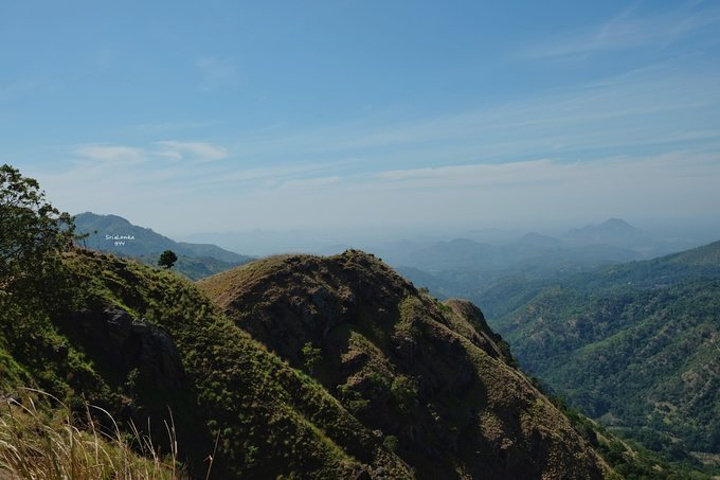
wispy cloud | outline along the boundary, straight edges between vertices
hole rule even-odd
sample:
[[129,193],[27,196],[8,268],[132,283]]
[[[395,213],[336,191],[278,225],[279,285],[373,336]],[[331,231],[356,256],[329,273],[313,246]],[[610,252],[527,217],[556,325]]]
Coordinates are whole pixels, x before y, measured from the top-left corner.
[[225,87],[235,86],[239,83],[241,78],[235,62],[231,59],[212,56],[206,56],[196,59],[195,66],[199,69],[201,76],[199,87],[201,91],[210,91]]
[[670,11],[645,15],[634,9],[626,9],[605,22],[566,34],[527,49],[524,53],[528,57],[542,58],[555,57],[584,56],[601,52],[652,46],[664,48],[702,29],[716,28],[720,21],[720,9],[692,2],[681,5]]
[[468,187],[501,188],[514,185],[521,186],[539,182],[560,182],[568,180],[563,172],[569,167],[544,159],[540,160],[495,164],[452,165],[442,167],[399,170],[391,170],[380,172],[375,177],[384,183],[391,184],[393,188],[401,187],[406,188],[463,188]]
[[161,141],[154,143],[161,148],[152,154],[177,160],[181,160],[189,157],[195,160],[203,162],[219,160],[224,159],[228,157],[228,153],[225,148],[202,142]]
[[85,145],[77,148],[72,152],[84,161],[98,162],[117,163],[124,165],[141,163],[145,160],[146,156],[145,152],[139,148],[125,146],[105,145]]
[[313,189],[338,184],[343,180],[338,176],[331,176],[329,177],[322,177],[294,180],[290,180],[282,184],[282,188],[289,189]]
[[[620,215],[631,220],[652,215],[682,216],[690,212],[699,216],[712,216],[717,199],[716,186],[720,179],[720,153],[703,154],[690,151],[674,151],[666,154],[636,158],[627,156],[602,158],[591,162],[567,162],[548,159],[492,165],[480,164],[382,171],[375,174],[285,184],[278,187],[247,191],[239,190],[222,205],[216,206],[230,218],[242,211],[243,224],[260,225],[268,227],[378,225],[410,223],[440,225],[444,220],[464,225],[531,225],[560,219],[574,223]],[[246,205],[262,205],[262,208],[247,210]]]
[[499,189],[536,187],[541,186],[563,190],[572,189],[579,185],[590,185],[594,182],[598,184],[587,192],[603,188],[623,188],[631,183],[639,187],[648,182],[672,183],[679,176],[698,179],[705,183],[720,179],[720,153],[701,153],[689,151],[676,151],[666,154],[637,158],[625,156],[612,157],[588,162],[564,162],[547,159],[489,165],[488,164],[456,165],[434,168],[391,170],[380,172],[374,176],[383,184],[392,189],[413,189],[418,191],[465,188]]
[[[300,226],[347,225],[437,221],[445,218],[468,225],[478,222],[495,225],[553,219],[584,221],[622,215],[630,219],[656,212],[666,215],[712,215],[718,200],[717,186],[720,182],[720,153],[716,150],[703,153],[693,150],[675,150],[662,154],[637,157],[628,155],[599,158],[592,161],[566,161],[548,157],[518,162],[459,164],[420,168],[387,168],[370,174],[327,175],[334,168],[329,164],[271,166],[249,169],[236,164],[232,168],[224,162],[205,164],[182,162],[134,164],[124,165],[120,162],[80,162],[67,171],[44,175],[42,182],[48,193],[64,202],[60,207],[75,212],[90,210],[123,215],[138,223],[162,230],[167,225],[183,225],[183,219],[193,217],[193,228],[200,230],[239,230],[245,226],[274,228]],[[92,150],[93,157],[123,158],[126,153],[105,150],[102,154]]]
[[[124,145],[88,144],[66,149],[67,170],[40,179],[50,194],[67,202],[60,207],[75,212],[91,209],[103,213],[117,213],[158,229],[166,225],[180,225],[191,216],[196,230],[228,230],[259,227],[369,223],[420,222],[451,218],[458,222],[517,223],[540,218],[569,216],[598,219],[654,213],[711,215],[720,198],[717,192],[720,176],[720,69],[684,70],[672,62],[524,99],[430,117],[413,118],[384,116],[378,110],[350,124],[325,124],[296,127],[282,122],[211,142],[158,133],[153,141]],[[76,185],[87,185],[81,193]]]
[[353,124],[323,125],[298,129],[282,127],[266,132],[255,132],[239,136],[232,149],[243,158],[273,161],[290,157],[297,162],[336,162],[340,159],[353,160],[346,164],[347,170],[360,170],[372,173],[389,165],[397,167],[455,165],[459,164],[515,162],[535,158],[562,158],[569,161],[617,154],[630,148],[669,149],[688,141],[702,147],[720,139],[717,112],[720,107],[720,71],[706,69],[701,72],[686,71],[671,62],[649,69],[643,69],[583,85],[508,103],[431,117],[390,120],[372,115]]
[[228,153],[225,148],[205,142],[188,142],[167,140],[155,142],[150,146],[139,146],[95,144],[81,145],[74,148],[69,152],[78,161],[84,164],[88,162],[117,164],[125,166],[135,164],[150,163],[154,160],[162,159],[175,161],[188,160],[194,163],[203,163],[228,158]]

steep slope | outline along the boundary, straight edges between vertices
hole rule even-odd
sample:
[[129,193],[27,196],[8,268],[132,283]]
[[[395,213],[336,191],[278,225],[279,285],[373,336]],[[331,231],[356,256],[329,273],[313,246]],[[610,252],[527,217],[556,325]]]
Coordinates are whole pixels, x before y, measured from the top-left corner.
[[718,321],[720,303],[720,241],[704,247],[650,261],[619,265],[585,275],[571,277],[567,282],[545,287],[515,311],[492,323],[508,340],[522,365],[541,378],[552,388],[566,395],[569,403],[612,425],[627,428],[627,432],[657,449],[664,449],[681,459],[683,449],[720,453],[720,335]]
[[0,362],[2,395],[13,396],[18,385],[36,385],[72,405],[81,404],[83,398],[113,413],[122,426],[130,418],[140,427],[149,423],[158,443],[166,442],[166,423],[174,419],[181,456],[193,476],[204,479],[207,455],[214,454],[213,478],[275,478],[279,476],[309,478],[375,478],[387,475],[400,479],[412,476],[405,464],[315,381],[288,366],[221,315],[193,285],[170,272],[154,270],[139,264],[83,250],[65,256],[70,281],[63,297],[46,310],[24,310],[26,305],[17,305],[17,311],[0,311]]
[[385,444],[411,466],[419,478],[602,478],[607,468],[566,419],[511,363],[505,344],[487,326],[479,310],[467,302],[453,301],[441,304],[420,292],[377,259],[361,252],[349,251],[334,257],[293,256],[271,257],[203,280],[198,285],[242,329],[297,368],[305,369],[342,403],[365,427],[375,431]]

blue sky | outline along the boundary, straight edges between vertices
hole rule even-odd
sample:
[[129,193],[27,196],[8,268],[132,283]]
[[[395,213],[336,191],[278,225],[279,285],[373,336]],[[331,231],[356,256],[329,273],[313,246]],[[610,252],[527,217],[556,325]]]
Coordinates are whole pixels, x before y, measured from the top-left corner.
[[720,195],[720,3],[709,1],[572,2],[568,1],[295,1],[115,2],[0,1],[0,160],[38,179],[55,205],[70,212],[114,213],[173,236],[206,231],[306,228],[368,229],[402,225],[441,228],[513,227],[593,223],[614,216],[638,223],[652,219],[690,219],[718,224]]

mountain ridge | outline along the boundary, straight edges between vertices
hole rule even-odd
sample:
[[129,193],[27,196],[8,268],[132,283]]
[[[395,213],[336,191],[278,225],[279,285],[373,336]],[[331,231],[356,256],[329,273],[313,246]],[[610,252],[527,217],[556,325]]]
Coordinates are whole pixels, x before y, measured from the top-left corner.
[[602,478],[605,467],[551,403],[513,366],[506,345],[490,330],[477,306],[457,300],[442,304],[424,295],[373,256],[352,250],[327,258],[304,255],[276,256],[201,280],[198,285],[238,325],[296,368],[305,369],[371,430],[382,431],[387,441],[397,442],[396,451],[414,469],[419,478],[453,477],[488,478],[560,478],[569,474],[578,478]]

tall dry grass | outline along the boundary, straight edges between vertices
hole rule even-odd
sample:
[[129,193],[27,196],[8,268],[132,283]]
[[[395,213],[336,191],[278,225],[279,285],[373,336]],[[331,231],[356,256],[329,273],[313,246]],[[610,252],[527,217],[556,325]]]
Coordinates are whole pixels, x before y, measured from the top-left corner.
[[[75,412],[50,395],[35,390],[27,389],[22,394],[22,398],[7,398],[0,403],[0,479],[76,480],[97,479],[128,480],[177,480],[187,478],[178,460],[176,435],[172,419],[166,426],[171,451],[163,455],[154,447],[149,437],[143,434],[131,423],[131,438],[122,433],[116,422],[108,412],[98,407],[86,406],[86,412]],[[111,429],[104,428],[91,416],[91,411],[106,416]],[[87,428],[79,429],[73,419],[73,414],[82,413]]]

